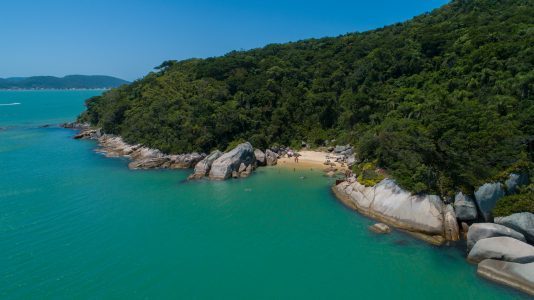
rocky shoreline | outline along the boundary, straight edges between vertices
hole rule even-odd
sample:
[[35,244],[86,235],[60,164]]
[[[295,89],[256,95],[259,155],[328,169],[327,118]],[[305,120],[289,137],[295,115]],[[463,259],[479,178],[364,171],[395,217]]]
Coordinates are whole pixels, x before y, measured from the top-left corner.
[[[504,183],[497,182],[484,184],[475,191],[474,195],[466,195],[460,192],[455,196],[453,201],[443,201],[438,195],[414,195],[398,186],[394,180],[386,178],[374,186],[364,186],[352,175],[332,186],[332,191],[342,203],[364,215],[382,222],[369,227],[371,231],[385,235],[391,231],[390,226],[434,245],[442,245],[446,243],[454,243],[462,239],[467,241],[467,262],[478,264],[477,274],[485,278],[534,295],[534,218],[534,214],[526,212],[492,220],[491,211],[499,199],[507,193],[513,193],[519,185],[528,183],[528,178],[519,174],[511,174]],[[99,129],[92,128],[86,124],[69,123],[62,127],[80,130],[74,139],[87,139],[98,140],[99,146],[96,151],[102,153],[107,157],[126,157],[132,161],[127,165],[131,169],[195,169],[189,177],[190,180],[205,178],[212,180],[249,177],[257,167],[275,165],[286,149],[254,149],[250,143],[245,142],[226,152],[216,150],[209,154],[195,152],[175,155],[165,154],[158,150],[139,145],[128,144],[121,137],[102,133]],[[346,146],[335,149],[334,153],[349,151],[353,155],[351,147]]]
[[99,146],[95,151],[103,154],[107,157],[126,157],[132,161],[127,165],[131,170],[140,169],[194,169],[193,174],[188,179],[195,179],[208,178],[214,180],[225,180],[231,178],[239,178],[248,177],[258,166],[269,166],[276,165],[280,154],[274,152],[267,148],[265,152],[259,149],[254,149],[251,144],[247,142],[240,144],[233,149],[225,153],[216,150],[209,154],[195,152],[182,154],[166,154],[157,149],[153,149],[139,144],[134,145],[127,143],[119,136],[107,134],[103,134],[99,128],[92,128],[89,124],[69,123],[60,125],[63,127],[80,131],[74,137],[74,139],[88,139],[98,141]]
[[453,243],[463,238],[467,240],[467,262],[478,264],[477,274],[485,278],[506,285],[530,294],[534,294],[534,214],[527,212],[513,214],[509,216],[493,219],[491,211],[499,199],[507,193],[513,193],[518,185],[529,182],[516,180],[523,176],[512,173],[504,184],[498,183],[485,184],[476,190],[474,197],[458,193],[453,204],[445,202],[436,195],[414,195],[402,189],[392,180],[386,178],[374,186],[365,186],[352,177],[337,183],[332,188],[333,193],[344,204],[362,214],[384,223],[371,226],[370,230],[383,234],[390,231],[384,228],[388,225],[435,245],[442,245],[446,242]]

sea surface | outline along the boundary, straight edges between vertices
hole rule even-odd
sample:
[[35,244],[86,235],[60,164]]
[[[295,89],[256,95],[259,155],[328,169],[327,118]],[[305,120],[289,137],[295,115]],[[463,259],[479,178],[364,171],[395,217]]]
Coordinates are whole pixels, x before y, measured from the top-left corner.
[[75,131],[44,125],[72,121],[82,111],[84,100],[102,91],[0,91],[0,104],[21,103],[16,105],[0,105],[0,299],[352,299],[527,299],[525,295],[478,278],[475,267],[464,260],[464,247],[435,247],[398,232],[387,235],[375,235],[366,228],[374,222],[346,208],[333,197],[329,188],[333,182],[318,171],[295,171],[273,167],[261,168],[249,178],[222,182],[199,181],[187,182],[188,170],[166,171],[129,171],[126,159],[110,159],[94,152],[95,142],[72,140]]

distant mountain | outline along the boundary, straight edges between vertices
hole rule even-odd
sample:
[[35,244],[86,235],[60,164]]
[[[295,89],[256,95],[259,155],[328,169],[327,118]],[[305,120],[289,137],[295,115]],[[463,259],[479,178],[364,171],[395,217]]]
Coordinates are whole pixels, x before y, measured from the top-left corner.
[[84,89],[107,88],[111,88],[118,87],[124,84],[128,84],[129,82],[121,79],[109,76],[93,75],[70,75],[60,78],[52,76],[15,77],[2,79],[0,77],[0,89]]

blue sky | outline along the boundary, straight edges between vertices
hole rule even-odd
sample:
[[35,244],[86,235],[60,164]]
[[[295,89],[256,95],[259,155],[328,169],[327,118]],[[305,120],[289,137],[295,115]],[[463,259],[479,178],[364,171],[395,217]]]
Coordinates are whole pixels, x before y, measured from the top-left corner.
[[58,0],[4,0],[0,5],[0,77],[43,75],[63,76],[69,74],[101,74],[117,76],[129,80],[140,78],[164,60],[216,56],[235,50],[255,48],[271,43],[280,43],[314,37],[334,36],[350,32],[367,30],[405,20],[438,7],[448,2],[444,0],[362,1],[317,1],[313,0],[279,1],[234,0],[218,1],[211,0],[183,1],[159,0],[94,0],[90,1]]

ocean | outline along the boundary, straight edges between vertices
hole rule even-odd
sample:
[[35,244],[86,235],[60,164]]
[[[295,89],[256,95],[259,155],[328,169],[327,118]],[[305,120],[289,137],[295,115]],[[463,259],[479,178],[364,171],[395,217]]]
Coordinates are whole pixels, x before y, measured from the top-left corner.
[[128,170],[126,159],[111,159],[94,152],[96,142],[73,140],[74,131],[53,125],[74,120],[82,110],[84,100],[103,91],[0,91],[0,299],[377,299],[527,299],[525,295],[476,276],[476,266],[465,262],[465,247],[434,247],[397,231],[387,235],[375,235],[366,228],[375,222],[348,209],[335,199],[330,190],[333,181],[318,171],[293,170],[275,167],[260,168],[249,178],[218,182],[204,181],[186,182],[191,170]]

